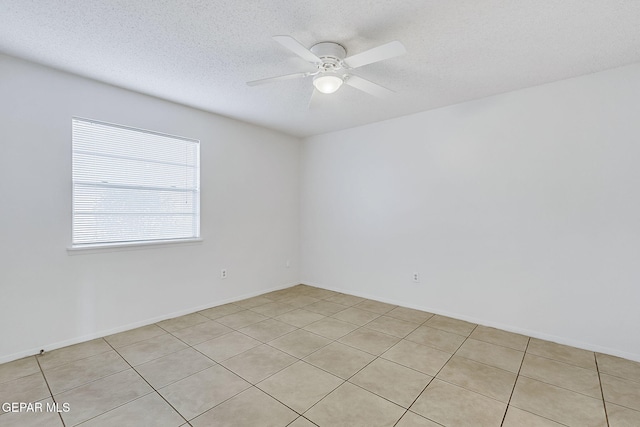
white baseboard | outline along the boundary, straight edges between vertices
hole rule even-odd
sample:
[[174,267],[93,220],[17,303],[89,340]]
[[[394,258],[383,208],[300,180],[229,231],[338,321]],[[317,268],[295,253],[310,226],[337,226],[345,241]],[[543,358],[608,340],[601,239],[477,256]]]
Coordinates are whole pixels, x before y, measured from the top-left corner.
[[320,288],[352,295],[419,310],[450,317],[489,327],[491,327],[536,338],[587,350],[615,356],[634,361],[640,362],[640,354],[636,354],[581,341],[566,337],[558,336],[528,329],[515,327],[514,326],[491,321],[462,314],[449,312],[433,307],[419,305],[391,299],[384,298],[366,293],[326,286],[308,281],[301,281],[301,283]]
[[213,307],[245,299],[297,285],[299,282],[295,282],[245,294],[238,296],[178,311],[137,322],[128,324],[107,330],[98,331],[94,333],[52,343],[46,343],[39,347],[26,350],[4,356],[0,356],[0,364],[8,362],[29,356],[39,354],[41,350],[50,351],[60,348],[84,342],[148,325],[164,320],[192,313]]

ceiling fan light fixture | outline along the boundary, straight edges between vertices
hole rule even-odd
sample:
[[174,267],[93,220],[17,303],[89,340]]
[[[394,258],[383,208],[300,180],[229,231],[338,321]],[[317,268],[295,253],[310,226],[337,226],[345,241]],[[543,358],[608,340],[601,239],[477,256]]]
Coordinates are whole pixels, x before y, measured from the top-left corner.
[[338,75],[334,73],[324,73],[316,76],[313,80],[313,84],[316,89],[320,92],[326,94],[330,94],[336,92],[340,87],[343,83],[343,79]]

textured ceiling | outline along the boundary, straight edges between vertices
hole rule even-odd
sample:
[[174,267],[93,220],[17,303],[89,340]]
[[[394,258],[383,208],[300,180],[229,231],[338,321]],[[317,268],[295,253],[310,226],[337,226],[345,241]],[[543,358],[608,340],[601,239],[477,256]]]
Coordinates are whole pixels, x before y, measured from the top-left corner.
[[[640,61],[640,0],[451,0],[295,0],[58,0],[54,1],[0,0],[0,52],[180,103],[299,136],[319,134],[629,64]],[[357,69],[359,75],[398,92],[391,100],[380,100],[345,86],[333,95],[323,95],[310,111],[307,107],[312,90],[311,78],[284,81],[248,88],[246,81],[308,70],[310,65],[272,40],[271,35],[291,35],[307,47],[324,40],[341,43],[351,55],[397,39],[407,47],[406,55]]]

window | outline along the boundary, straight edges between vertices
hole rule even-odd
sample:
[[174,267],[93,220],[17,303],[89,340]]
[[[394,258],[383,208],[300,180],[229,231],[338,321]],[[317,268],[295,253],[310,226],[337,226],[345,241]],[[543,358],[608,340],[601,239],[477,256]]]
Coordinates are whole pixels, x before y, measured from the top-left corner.
[[72,237],[73,247],[167,241],[199,238],[200,233],[199,153],[199,141],[185,138],[89,120],[72,118],[72,146],[73,218]]

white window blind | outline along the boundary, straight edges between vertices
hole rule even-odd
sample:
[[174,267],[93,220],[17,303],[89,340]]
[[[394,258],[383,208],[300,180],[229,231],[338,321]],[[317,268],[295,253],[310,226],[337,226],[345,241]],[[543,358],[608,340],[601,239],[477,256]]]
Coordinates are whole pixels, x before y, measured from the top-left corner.
[[200,233],[199,226],[199,141],[90,120],[72,118],[72,142],[73,150],[72,169],[73,191],[73,246],[143,242],[198,238]]

